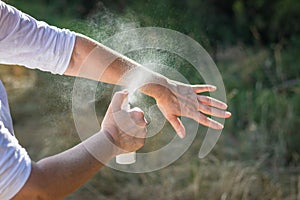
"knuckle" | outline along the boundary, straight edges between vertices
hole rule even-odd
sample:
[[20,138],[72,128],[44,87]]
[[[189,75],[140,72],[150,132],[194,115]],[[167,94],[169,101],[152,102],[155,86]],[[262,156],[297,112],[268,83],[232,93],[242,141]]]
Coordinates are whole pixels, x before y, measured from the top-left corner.
[[136,133],[136,137],[140,139],[143,139],[143,141],[146,137],[146,131],[144,127],[143,129],[141,129],[138,133],[137,135]]
[[143,119],[139,121],[138,124],[141,128],[145,128],[147,124],[144,119]]
[[144,113],[142,112],[136,112],[136,116],[139,118],[143,118],[144,117]]
[[124,94],[120,91],[118,91],[112,96],[115,97],[122,96]]
[[200,113],[198,115],[198,120],[204,122],[206,122],[208,119],[208,117]]
[[144,118],[144,112],[142,111],[137,110],[133,110],[130,114],[132,118],[136,120],[140,120]]
[[140,143],[140,147],[143,147],[145,144],[145,139],[140,139],[139,142]]
[[203,120],[206,124],[211,125],[212,123],[212,122],[209,117],[207,117],[205,116],[204,120]]
[[207,113],[210,114],[208,113],[213,113],[213,109],[212,108],[208,106],[204,106]]
[[198,95],[198,100],[200,101],[204,101],[205,100],[205,96],[201,95]]
[[188,108],[184,110],[180,113],[181,114],[177,116],[183,116],[190,117],[195,116],[195,112],[198,112],[198,109],[190,108]]
[[211,114],[213,110],[212,109],[211,107],[206,105],[200,104],[199,107],[200,111],[201,111],[206,114]]
[[140,114],[144,115],[144,114],[143,110],[139,109],[141,108],[135,107],[131,109],[133,113]]
[[213,100],[211,97],[206,96],[205,98],[207,102],[207,103],[211,104]]

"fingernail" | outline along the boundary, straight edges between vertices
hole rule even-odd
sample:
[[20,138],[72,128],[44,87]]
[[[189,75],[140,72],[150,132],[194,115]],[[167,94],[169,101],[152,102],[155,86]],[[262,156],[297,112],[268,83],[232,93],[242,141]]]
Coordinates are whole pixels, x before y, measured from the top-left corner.
[[219,124],[221,130],[222,129],[225,127],[221,124]]
[[183,133],[181,132],[179,132],[177,133],[180,138],[183,139],[184,137]]
[[148,126],[149,123],[145,117],[144,116],[144,120]]
[[227,111],[226,110],[226,115],[230,117],[232,115],[231,112]]
[[211,86],[211,87],[213,91],[217,89],[217,87],[215,86]]

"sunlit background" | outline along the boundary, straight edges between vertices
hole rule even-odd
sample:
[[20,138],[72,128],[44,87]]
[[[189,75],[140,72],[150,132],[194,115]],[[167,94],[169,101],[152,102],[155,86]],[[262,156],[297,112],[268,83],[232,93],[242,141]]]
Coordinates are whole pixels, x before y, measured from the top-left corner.
[[[197,157],[205,127],[199,127],[199,134],[190,149],[176,162],[164,169],[155,172],[142,174],[128,174],[104,167],[93,179],[76,192],[67,198],[76,200],[87,199],[125,199],[163,199],[172,200],[183,199],[187,200],[210,199],[250,200],[255,199],[300,199],[300,132],[300,22],[300,0],[191,0],[153,0],[149,1],[133,0],[100,1],[91,0],[8,0],[6,2],[39,19],[56,26],[85,34],[101,42],[103,40],[117,32],[135,27],[155,26],[173,29],[189,36],[200,43],[210,54],[221,72],[227,93],[227,99],[232,116],[225,124],[225,128],[219,142],[209,156],[202,160]],[[59,76],[14,66],[0,66],[0,79],[4,82],[8,92],[16,135],[20,142],[28,151],[33,160],[37,161],[42,158],[62,151],[80,142],[74,126],[71,109],[73,78]],[[97,101],[98,116],[100,121],[109,103],[112,86],[105,84],[99,84],[100,94]],[[197,83],[197,76],[183,71],[187,79],[193,83]],[[176,61],[169,59],[175,69],[179,69]],[[156,145],[164,145],[164,140],[157,140]],[[166,129],[170,129],[166,124]]]

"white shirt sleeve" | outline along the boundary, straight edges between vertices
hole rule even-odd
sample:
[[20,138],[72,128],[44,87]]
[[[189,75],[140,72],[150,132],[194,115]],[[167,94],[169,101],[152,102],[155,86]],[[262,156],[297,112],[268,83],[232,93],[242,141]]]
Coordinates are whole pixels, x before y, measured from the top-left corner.
[[23,65],[29,68],[38,69],[51,72],[55,74],[63,74],[69,64],[74,46],[76,36],[75,33],[66,29],[62,29],[46,24],[45,22],[39,21],[28,15],[23,13],[15,8],[6,4],[0,0],[0,63],[5,64],[12,64]]
[[30,175],[31,169],[31,160],[25,149],[21,147],[17,140],[13,135],[13,130],[11,117],[9,111],[8,103],[5,90],[0,80],[0,200],[8,200],[17,194],[24,185]]
[[19,192],[26,182],[31,172],[31,160],[28,155],[25,149],[20,146],[16,138],[13,136],[0,120],[0,200],[8,200],[15,196]]

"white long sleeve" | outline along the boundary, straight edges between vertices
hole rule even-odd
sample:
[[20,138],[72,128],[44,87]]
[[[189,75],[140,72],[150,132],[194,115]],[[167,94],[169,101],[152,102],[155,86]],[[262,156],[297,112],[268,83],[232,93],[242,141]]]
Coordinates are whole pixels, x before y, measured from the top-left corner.
[[[38,69],[56,74],[63,74],[69,64],[74,46],[76,34],[66,29],[60,29],[37,20],[13,7],[6,4],[0,0],[0,64],[10,64],[23,65],[29,68]],[[8,200],[17,194],[19,190],[23,187],[31,173],[31,160],[26,151],[18,142],[14,136],[11,118],[7,101],[6,93],[0,80],[0,200]]]
[[63,74],[69,64],[74,46],[76,36],[75,33],[65,29],[61,29],[53,26],[49,26],[46,22],[39,21],[28,15],[23,13],[17,9],[0,1],[0,63],[5,64],[10,64],[23,65],[28,68],[39,69],[43,71],[48,71],[55,74]]
[[27,153],[25,149],[21,147],[17,140],[13,135],[13,130],[11,117],[9,111],[5,89],[0,80],[0,200],[8,200],[15,196],[19,190],[23,187],[27,180],[30,174],[31,170],[31,160]]

